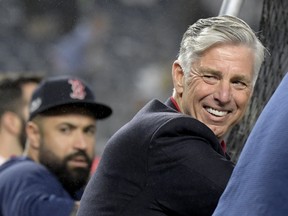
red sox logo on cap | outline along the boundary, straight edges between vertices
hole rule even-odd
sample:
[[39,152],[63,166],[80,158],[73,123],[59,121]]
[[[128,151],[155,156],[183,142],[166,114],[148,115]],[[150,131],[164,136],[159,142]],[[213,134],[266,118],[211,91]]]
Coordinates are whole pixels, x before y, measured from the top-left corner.
[[72,104],[79,105],[85,105],[86,108],[92,111],[96,119],[102,119],[107,117],[112,114],[112,109],[108,106],[104,104],[99,103],[95,101],[93,93],[87,84],[80,79],[73,77],[65,77],[52,77],[45,80],[39,85],[32,95],[32,99],[30,105],[30,113],[29,120],[33,119],[37,115],[45,112],[59,106]]
[[71,98],[76,99],[78,99],[83,100],[85,97],[86,96],[85,87],[80,80],[74,79],[70,79],[69,78],[68,83],[71,84],[72,93],[70,93]]

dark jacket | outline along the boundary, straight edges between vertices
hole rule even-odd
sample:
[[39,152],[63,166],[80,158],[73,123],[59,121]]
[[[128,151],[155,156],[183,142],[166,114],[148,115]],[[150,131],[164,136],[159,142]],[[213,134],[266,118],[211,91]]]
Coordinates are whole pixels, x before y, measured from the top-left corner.
[[226,159],[218,141],[213,132],[206,126],[197,120],[177,112],[170,99],[164,104],[157,100],[153,100],[137,113],[134,118],[117,132],[108,142],[97,170],[86,188],[80,204],[79,216],[143,216],[186,215],[192,216],[211,215],[225,187],[233,168],[233,163]]

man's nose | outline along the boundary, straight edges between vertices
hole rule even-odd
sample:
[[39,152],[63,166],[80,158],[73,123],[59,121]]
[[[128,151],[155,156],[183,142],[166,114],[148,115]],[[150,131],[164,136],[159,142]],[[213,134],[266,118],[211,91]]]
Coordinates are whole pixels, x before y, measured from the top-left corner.
[[222,81],[219,82],[216,88],[216,90],[213,95],[215,100],[216,100],[223,104],[229,103],[232,97],[232,94],[230,82],[226,82],[222,80]]
[[80,132],[80,134],[79,132],[75,138],[74,143],[74,147],[78,149],[85,150],[86,150],[88,145],[87,144],[87,140],[86,142],[85,136],[84,134]]

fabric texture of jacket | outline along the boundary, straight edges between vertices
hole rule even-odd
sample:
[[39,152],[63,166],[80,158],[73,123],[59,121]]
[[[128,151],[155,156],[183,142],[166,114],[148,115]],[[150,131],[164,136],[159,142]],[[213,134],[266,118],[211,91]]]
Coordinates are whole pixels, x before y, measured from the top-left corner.
[[152,100],[135,115],[133,119],[119,130],[108,142],[102,156],[96,172],[90,180],[82,197],[78,216],[145,216],[186,215],[192,216],[211,215],[228,181],[234,166],[225,156],[215,135],[207,126],[195,119],[178,112],[170,99],[164,104],[157,100]]

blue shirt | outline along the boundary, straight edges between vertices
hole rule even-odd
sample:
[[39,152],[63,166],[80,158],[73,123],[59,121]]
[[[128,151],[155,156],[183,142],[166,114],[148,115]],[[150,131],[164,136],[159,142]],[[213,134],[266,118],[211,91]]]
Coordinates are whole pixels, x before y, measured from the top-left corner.
[[56,177],[43,166],[34,162],[28,158],[18,157],[10,160],[0,166],[0,216],[52,216],[66,216],[70,215],[74,205],[74,201],[64,189]]

